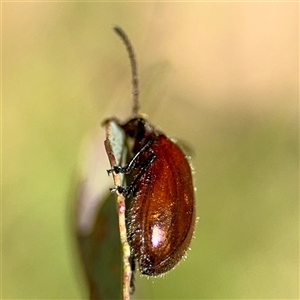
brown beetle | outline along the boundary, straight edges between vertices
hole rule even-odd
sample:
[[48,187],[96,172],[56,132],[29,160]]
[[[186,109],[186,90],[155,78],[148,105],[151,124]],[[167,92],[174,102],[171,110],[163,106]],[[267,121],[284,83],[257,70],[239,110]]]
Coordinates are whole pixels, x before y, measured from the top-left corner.
[[150,124],[138,113],[139,109],[138,95],[139,91],[137,65],[133,49],[127,36],[121,28],[115,27],[114,29],[124,42],[129,54],[132,70],[133,94],[133,117],[124,124],[119,124],[124,131],[128,139],[132,141],[131,159],[125,167],[117,167],[107,172],[112,172],[129,174],[131,179],[128,187],[117,187],[111,190],[116,190],[127,198],[132,197],[130,206],[127,215],[128,240],[131,248],[132,266],[134,270],[134,260],[138,261],[140,273],[150,276],[158,276],[174,268],[185,255],[189,247],[193,235],[195,224],[195,198],[191,168],[188,159],[179,146]]

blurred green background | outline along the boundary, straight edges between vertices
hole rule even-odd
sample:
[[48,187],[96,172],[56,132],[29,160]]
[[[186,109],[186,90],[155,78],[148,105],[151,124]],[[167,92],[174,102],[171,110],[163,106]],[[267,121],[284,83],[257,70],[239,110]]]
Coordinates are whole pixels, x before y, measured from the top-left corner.
[[[299,85],[299,3],[155,3],[31,2],[2,2],[2,213],[2,299],[85,299],[87,295],[77,254],[72,227],[74,176],[82,143],[86,136],[98,128],[103,119],[115,115],[123,119],[128,117],[131,109],[129,62],[124,47],[112,30],[113,25],[120,25],[129,34],[137,53],[141,78],[141,100],[142,112],[147,113],[151,122],[159,126],[172,137],[176,137],[193,150],[193,164],[195,172],[198,224],[187,260],[164,277],[153,280],[138,277],[137,289],[140,296],[155,299],[299,299],[299,128]],[[103,173],[108,167],[107,158],[99,156],[103,161]]]

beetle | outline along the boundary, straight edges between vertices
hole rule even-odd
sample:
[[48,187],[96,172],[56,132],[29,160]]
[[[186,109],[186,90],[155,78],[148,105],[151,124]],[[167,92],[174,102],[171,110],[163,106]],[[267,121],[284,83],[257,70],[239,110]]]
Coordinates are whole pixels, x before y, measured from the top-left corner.
[[126,224],[128,231],[128,240],[131,251],[131,264],[133,270],[137,260],[140,272],[144,275],[151,276],[159,276],[174,268],[186,254],[194,232],[196,215],[195,198],[191,166],[187,157],[183,151],[178,145],[139,114],[139,81],[136,57],[132,46],[125,32],[119,27],[114,27],[115,31],[123,41],[127,49],[131,63],[133,107],[132,117],[126,122],[118,124],[123,131],[130,145],[131,158],[126,166],[116,166],[107,172],[123,173],[129,176],[129,183],[128,187],[118,186],[110,190],[116,191],[131,199],[127,212]]

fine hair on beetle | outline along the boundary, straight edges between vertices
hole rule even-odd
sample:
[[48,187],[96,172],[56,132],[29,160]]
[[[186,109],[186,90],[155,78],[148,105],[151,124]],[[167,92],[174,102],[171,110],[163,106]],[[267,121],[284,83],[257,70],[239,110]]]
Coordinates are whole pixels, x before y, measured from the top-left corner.
[[[118,121],[119,126],[125,134],[127,145],[130,155],[128,162],[125,166],[116,166],[107,173],[124,173],[127,177],[127,186],[115,186],[111,190],[123,194],[125,198],[130,200],[126,208],[126,225],[128,232],[127,237],[131,252],[130,263],[134,272],[136,263],[141,274],[149,276],[160,276],[174,268],[185,257],[193,235],[196,216],[195,199],[191,167],[186,156],[177,144],[145,119],[139,112],[139,79],[137,61],[133,46],[124,31],[119,27],[113,28],[125,45],[130,59],[132,78],[132,114],[130,119],[125,122]],[[130,284],[133,290],[133,276]]]

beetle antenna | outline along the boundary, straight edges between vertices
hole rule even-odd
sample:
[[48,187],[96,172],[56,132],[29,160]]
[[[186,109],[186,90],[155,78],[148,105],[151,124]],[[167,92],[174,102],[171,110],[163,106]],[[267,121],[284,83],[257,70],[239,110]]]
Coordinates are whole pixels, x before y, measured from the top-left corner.
[[132,111],[133,117],[137,117],[139,110],[139,82],[138,69],[136,57],[133,46],[132,45],[128,37],[122,28],[121,28],[117,26],[113,28],[114,30],[119,36],[122,40],[126,47],[129,57],[131,65],[132,79],[132,96],[133,106]]

